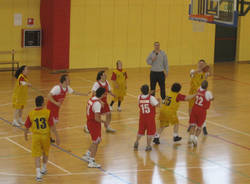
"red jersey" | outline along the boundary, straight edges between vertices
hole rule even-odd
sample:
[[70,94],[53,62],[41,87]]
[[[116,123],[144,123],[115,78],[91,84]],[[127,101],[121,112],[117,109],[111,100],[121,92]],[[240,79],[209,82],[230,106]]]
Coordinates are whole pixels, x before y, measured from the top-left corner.
[[97,99],[93,100],[93,97],[89,99],[87,104],[87,108],[86,113],[87,111],[86,116],[87,114],[87,120],[90,121],[96,121],[95,118],[95,113],[93,111],[93,106],[95,102],[99,101],[99,99]]
[[141,95],[139,98],[139,102],[140,114],[140,118],[154,119],[155,117],[155,106],[151,105],[150,100],[151,95],[148,95],[148,97],[144,98],[143,99]]
[[[64,100],[68,91],[68,88],[66,88],[65,92],[60,84],[59,87],[60,85],[60,94],[52,96],[53,98],[56,102],[61,102],[61,104]],[[50,101],[48,101],[47,106],[47,108],[51,110],[52,109],[59,109],[59,107]]]
[[209,109],[210,105],[210,101],[207,100],[205,96],[206,92],[208,91],[206,90],[201,91],[199,88],[198,93],[195,100],[194,107],[192,108],[197,109],[201,109],[205,110]]
[[107,81],[105,81],[105,85],[102,85],[101,82],[98,81],[99,86],[105,88],[105,93],[103,97],[100,99],[104,102],[107,102],[107,94],[109,91],[109,86]]

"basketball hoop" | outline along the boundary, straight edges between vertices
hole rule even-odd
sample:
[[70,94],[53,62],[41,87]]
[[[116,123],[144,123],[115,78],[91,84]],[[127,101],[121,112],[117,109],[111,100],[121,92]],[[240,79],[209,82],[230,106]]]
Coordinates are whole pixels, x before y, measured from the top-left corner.
[[193,14],[189,15],[189,19],[192,20],[193,30],[193,32],[204,32],[205,27],[205,23],[212,23],[214,19],[215,18],[211,15],[191,15]]
[[191,14],[190,16],[189,14],[189,19],[192,20],[202,22],[212,23],[214,20],[214,16],[212,15],[197,15]]

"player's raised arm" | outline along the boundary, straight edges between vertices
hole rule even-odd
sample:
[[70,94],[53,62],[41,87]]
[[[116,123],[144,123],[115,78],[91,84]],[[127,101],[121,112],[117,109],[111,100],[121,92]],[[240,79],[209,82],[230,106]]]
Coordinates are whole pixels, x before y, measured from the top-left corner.
[[194,69],[190,71],[190,76],[191,78],[197,73],[199,73],[203,70],[200,68],[196,69]]
[[188,101],[194,98],[197,94],[192,94],[194,95],[189,95],[185,96],[185,97],[184,101]]

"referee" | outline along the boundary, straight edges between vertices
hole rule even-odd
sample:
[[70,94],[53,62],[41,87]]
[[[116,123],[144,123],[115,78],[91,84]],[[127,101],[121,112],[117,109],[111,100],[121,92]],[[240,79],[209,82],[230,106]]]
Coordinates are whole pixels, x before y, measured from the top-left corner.
[[160,44],[159,42],[155,42],[154,45],[154,49],[150,54],[147,59],[147,63],[153,67],[151,67],[150,76],[150,86],[152,95],[156,96],[155,95],[155,90],[157,82],[159,84],[161,92],[161,97],[164,103],[164,101],[166,96],[165,91],[165,80],[168,74],[168,62],[167,57],[164,51],[160,50]]

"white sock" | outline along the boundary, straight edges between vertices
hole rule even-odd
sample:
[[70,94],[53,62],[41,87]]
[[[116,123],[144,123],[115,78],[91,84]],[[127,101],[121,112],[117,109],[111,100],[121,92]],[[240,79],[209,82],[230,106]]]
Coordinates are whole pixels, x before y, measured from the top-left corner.
[[174,137],[177,137],[178,135],[178,133],[174,133]]
[[36,168],[36,176],[39,178],[41,178],[41,175],[40,168]]
[[155,138],[160,138],[160,136],[157,132],[154,137]]
[[206,127],[206,123],[205,121],[202,127],[202,128]]

